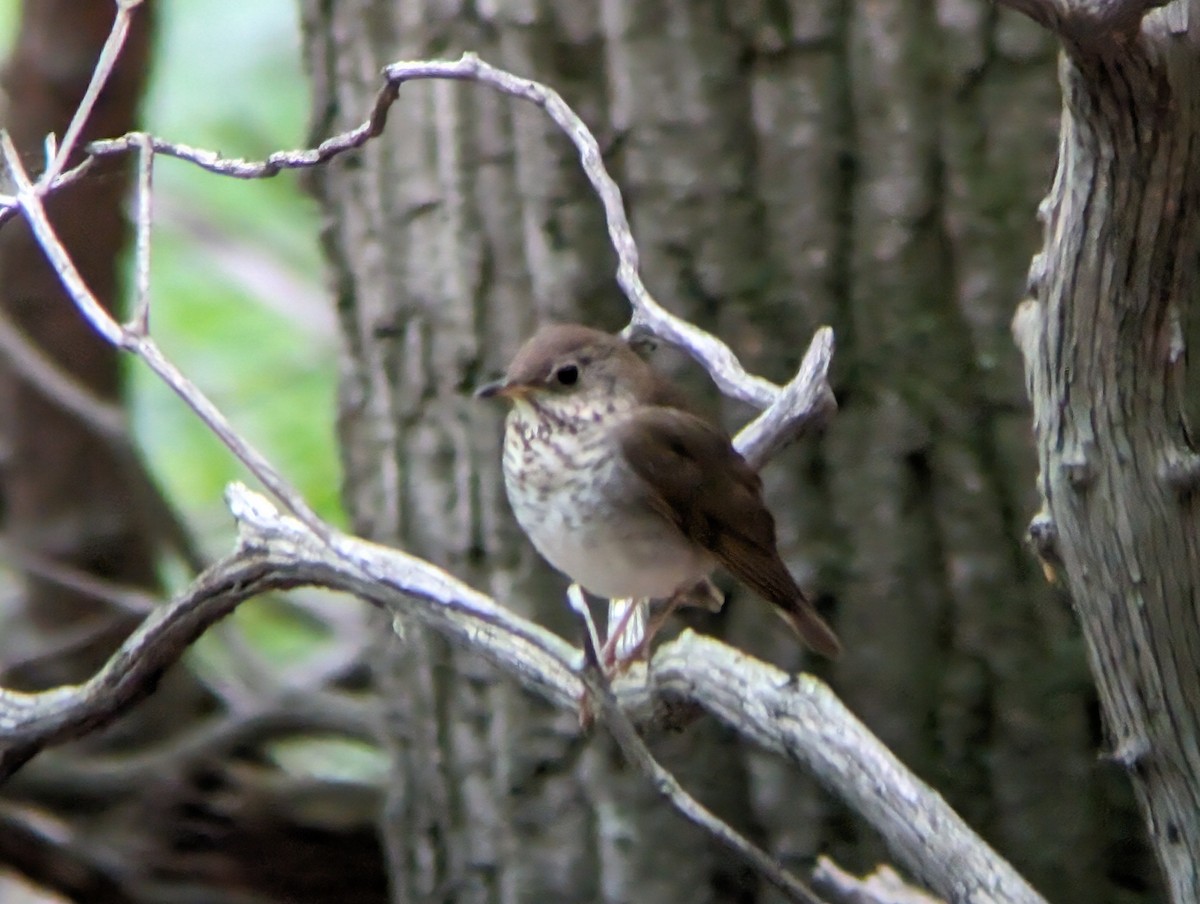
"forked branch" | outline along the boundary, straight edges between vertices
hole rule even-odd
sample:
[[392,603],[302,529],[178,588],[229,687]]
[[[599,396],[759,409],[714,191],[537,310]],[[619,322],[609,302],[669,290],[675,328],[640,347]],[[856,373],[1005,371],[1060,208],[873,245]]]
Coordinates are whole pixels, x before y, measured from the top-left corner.
[[[456,62],[398,62],[390,66],[367,122],[312,149],[277,153],[258,163],[229,159],[139,133],[90,146],[92,157],[136,151],[140,154],[138,216],[138,298],[131,322],[120,325],[97,303],[56,236],[44,210],[43,197],[87,172],[87,163],[63,173],[64,155],[55,151],[42,177],[31,179],[7,139],[2,149],[16,192],[1,200],[0,219],[18,212],[26,219],[80,312],[107,341],[138,356],[190,407],[294,516],[280,515],[268,501],[234,485],[229,500],[240,527],[239,547],[229,558],[206,571],[177,601],[150,616],[92,680],[32,695],[0,689],[0,779],[38,751],[104,726],[152,690],[156,679],[202,632],[245,600],[266,590],[309,584],[344,590],[390,611],[423,621],[450,639],[484,656],[524,687],[563,708],[577,708],[585,686],[600,696],[611,724],[661,788],[665,778],[644,761],[627,717],[649,723],[682,705],[706,708],[747,737],[809,765],[836,793],[853,802],[887,839],[897,839],[896,856],[946,898],[965,899],[983,888],[994,902],[1038,902],[1042,900],[929,789],[912,776],[813,678],[797,681],[711,640],[688,634],[657,652],[652,681],[637,671],[610,688],[595,677],[595,651],[582,677],[574,666],[579,651],[423,560],[340,534],[322,522],[264,458],[240,437],[207,398],[164,357],[150,337],[148,268],[152,170],[159,156],[180,157],[217,173],[243,178],[269,177],[284,170],[317,166],[378,136],[404,81],[433,78],[472,80],[539,105],[574,141],[584,170],[599,194],[619,261],[617,278],[632,306],[631,336],[652,335],[685,349],[704,366],[724,393],[767,409],[738,439],[747,457],[757,465],[802,428],[819,422],[832,408],[827,376],[833,346],[831,330],[819,329],[795,379],[782,389],[746,372],[725,343],[662,309],[640,281],[637,252],[618,187],[604,168],[596,139],[556,91],[495,68],[468,54]],[[797,900],[809,900],[801,889],[743,849],[754,865]],[[138,1],[122,0],[118,20]],[[93,82],[102,86],[106,73],[99,70]],[[611,706],[610,689],[621,705]]]
[[[398,616],[415,619],[489,660],[504,674],[557,707],[577,712],[586,687],[604,689],[578,671],[580,650],[420,558],[330,530],[320,535],[295,518],[280,514],[265,498],[235,484],[227,495],[239,528],[238,550],[204,574],[176,600],[147,619],[98,674],[84,684],[31,694],[0,690],[0,780],[41,749],[76,738],[112,721],[149,691],[156,676],[179,658],[197,636],[243,601],[265,591],[307,584],[345,591]],[[611,685],[622,712],[635,724],[651,725],[698,706],[750,741],[807,766],[828,789],[850,804],[887,839],[899,863],[944,899],[1045,904],[1023,879],[958,817],[937,793],[905,768],[838,700],[828,687],[812,676],[791,676],[710,638],[688,632],[657,650],[649,674],[640,665]]]

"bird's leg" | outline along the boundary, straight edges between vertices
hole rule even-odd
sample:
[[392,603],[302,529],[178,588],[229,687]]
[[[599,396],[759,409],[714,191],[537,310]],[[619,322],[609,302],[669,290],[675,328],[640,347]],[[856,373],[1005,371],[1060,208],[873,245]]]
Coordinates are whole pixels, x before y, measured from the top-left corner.
[[677,593],[666,600],[663,607],[650,621],[646,627],[642,636],[635,645],[630,648],[625,656],[616,661],[614,671],[618,673],[627,668],[640,657],[644,657],[649,663],[651,643],[658,632],[665,624],[671,615],[685,603],[686,599],[684,595]]
[[[568,605],[579,617],[586,633],[583,645],[583,659],[579,669],[586,668],[587,649],[599,650],[600,646],[597,631],[582,587],[577,583],[572,583],[567,590]],[[594,722],[594,715],[588,693],[585,686],[580,698],[579,721],[581,730],[588,731]]]
[[649,601],[613,600],[610,604],[610,624],[613,623],[618,603],[627,604],[645,603],[639,610],[639,618],[628,631],[626,627],[635,606],[631,604],[617,619],[615,628],[609,637],[604,649],[606,667],[613,667],[618,674],[642,656],[649,660],[650,646],[655,636],[675,611],[685,607],[698,607],[710,612],[719,612],[724,602],[724,595],[707,576],[693,583],[682,586],[666,600],[662,609],[646,624],[645,619]]
[[649,604],[648,600],[630,598],[610,599],[608,617],[608,636],[601,652],[603,665],[608,668],[631,657],[642,646],[645,635],[646,613]]

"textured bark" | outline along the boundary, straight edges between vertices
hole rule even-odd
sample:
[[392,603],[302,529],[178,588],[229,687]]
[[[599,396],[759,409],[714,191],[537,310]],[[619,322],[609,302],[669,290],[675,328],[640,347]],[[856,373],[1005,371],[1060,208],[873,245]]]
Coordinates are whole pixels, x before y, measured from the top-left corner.
[[1200,252],[1200,52],[1195,35],[1173,30],[1168,12],[1157,12],[1125,31],[1114,21],[1091,24],[1082,11],[1077,28],[1068,20],[1061,29],[1069,51],[1061,70],[1064,104],[1057,176],[1043,207],[1045,245],[1030,271],[1033,300],[1021,305],[1013,329],[1024,352],[1037,434],[1044,512],[1037,523],[1044,550],[1062,564],[1082,624],[1103,707],[1111,758],[1129,772],[1173,902],[1200,901],[1200,688],[1195,680],[1200,664],[1200,550],[1195,531],[1200,458],[1188,432],[1182,390],[1186,324],[1197,290],[1195,263]]
[[[853,708],[1053,901],[1098,903],[1147,889],[1147,870],[1135,842],[1139,826],[1122,790],[1094,759],[1093,695],[1071,617],[1020,545],[1026,517],[1034,508],[1033,457],[1007,323],[1036,237],[1031,217],[1052,168],[1056,105],[1052,41],[1031,24],[979,2],[872,4],[609,3],[529,6],[310,1],[302,4],[318,138],[362,120],[384,64],[397,58],[456,57],[463,49],[556,87],[597,132],[626,194],[648,286],[675,310],[723,335],[753,368],[779,379],[790,371],[816,325],[830,322],[838,333],[840,414],[821,443],[789,454],[765,473],[791,567],[818,595],[848,645],[844,661],[826,672]],[[565,629],[561,588],[516,532],[503,499],[496,414],[471,402],[468,390],[498,369],[537,321],[573,318],[612,328],[625,320],[599,215],[566,142],[538,111],[469,84],[405,85],[383,139],[316,176],[345,347],[341,418],[347,500],[358,530],[432,559],[546,624]],[[397,900],[755,901],[770,896],[659,804],[604,748],[576,743],[573,729],[469,659],[414,629],[378,651],[395,771],[385,820]],[[824,849],[859,872],[871,869],[884,848],[788,764],[738,747],[711,724],[655,740],[655,750],[710,807],[799,867]],[[769,619],[735,593],[712,629],[793,669],[805,660]]]

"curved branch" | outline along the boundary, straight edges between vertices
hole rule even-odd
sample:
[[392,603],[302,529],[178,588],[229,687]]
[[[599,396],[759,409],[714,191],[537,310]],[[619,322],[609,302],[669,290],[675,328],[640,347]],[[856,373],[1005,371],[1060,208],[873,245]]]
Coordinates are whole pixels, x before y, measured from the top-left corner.
[[[598,141],[588,127],[554,89],[488,64],[469,52],[456,61],[401,61],[384,68],[385,83],[378,92],[368,118],[357,127],[326,139],[314,148],[275,152],[259,162],[228,157],[138,132],[88,145],[90,159],[130,153],[176,157],[221,175],[245,179],[270,178],[286,170],[306,169],[321,165],[339,155],[362,147],[383,132],[391,105],[398,99],[400,87],[409,80],[442,79],[474,81],[506,94],[532,102],[543,109],[576,146],[582,167],[604,208],[610,239],[618,257],[617,281],[630,302],[634,316],[626,332],[630,338],[651,335],[680,348],[698,360],[724,394],[763,409],[774,403],[781,387],[747,372],[731,349],[718,338],[669,312],[654,299],[640,278],[638,254],[619,187],[604,165]],[[0,210],[0,222],[26,204],[18,197],[7,198]],[[37,187],[40,194],[49,193],[75,174],[67,172]],[[116,331],[100,329],[114,344],[123,345]]]
[[1042,900],[1011,866],[987,847],[936,791],[915,776],[852,714],[825,683],[808,674],[790,675],[710,638],[687,632],[678,640],[661,648],[653,660],[653,692],[696,704],[747,739],[802,765],[882,834],[898,862],[948,901],[1038,901]]
[[827,379],[834,348],[834,334],[830,327],[821,327],[816,332],[794,378],[781,389],[766,410],[741,430],[735,439],[735,446],[752,467],[758,469],[784,446],[793,441],[803,432],[823,426],[838,408]]
[[[0,779],[39,750],[82,735],[114,719],[149,692],[161,671],[179,658],[195,637],[246,599],[266,590],[313,584],[348,592],[398,615],[415,618],[491,661],[500,671],[558,707],[578,712],[584,688],[577,669],[579,650],[421,559],[330,530],[325,538],[295,518],[281,515],[266,499],[236,484],[227,493],[240,530],[237,551],[202,575],[184,595],[146,620],[97,675],[84,684],[30,694],[0,690]],[[892,844],[898,861],[946,899],[965,900],[984,887],[989,901],[1034,904],[1043,900],[947,806],[940,796],[909,772],[815,677],[789,675],[718,642],[689,632],[658,650],[649,676],[638,666],[612,686],[624,710],[637,722],[657,724],[684,708],[700,706],[751,741],[806,765],[824,784],[848,802]]]
[[215,761],[230,754],[234,748],[259,747],[274,740],[317,735],[325,735],[368,743],[376,737],[374,705],[346,693],[328,692],[284,693],[260,702],[252,709],[243,713],[215,715],[181,733],[146,750],[84,757],[61,755],[49,749],[14,776],[6,789],[6,798],[44,807],[62,803],[73,809],[107,806],[149,783],[178,775],[181,767],[204,761]]
[[65,899],[103,904],[135,904],[135,899],[128,894],[115,867],[76,841],[70,832],[58,824],[47,825],[45,817],[37,818],[10,807],[1,807],[0,812],[0,863],[17,870],[43,888],[57,893]]
[[583,626],[584,664],[580,674],[589,694],[589,700],[596,703],[605,724],[627,760],[649,779],[654,789],[687,819],[748,862],[789,900],[805,904],[823,904],[811,888],[741,833],[723,821],[687,792],[676,778],[656,760],[618,700],[604,667],[596,631],[582,589],[573,583],[568,591],[569,606]]
[[[108,722],[151,691],[159,675],[204,630],[243,601],[265,590],[313,584],[347,591],[397,614],[422,620],[447,637],[484,656],[525,687],[564,709],[577,709],[583,692],[575,648],[420,559],[337,533],[320,521],[267,462],[234,433],[217,410],[163,357],[146,332],[144,298],[132,325],[117,324],[97,307],[45,219],[41,198],[72,174],[55,174],[33,184],[10,146],[4,146],[17,191],[0,217],[20,207],[83,314],[108,341],[137,355],[188,404],[298,518],[282,517],[265,499],[235,485],[229,499],[240,526],[240,545],[233,555],[206,571],[178,601],[147,619],[98,674],[86,683],[31,695],[0,689],[0,780],[43,747],[85,734]],[[745,736],[808,765],[833,789],[852,802],[888,838],[897,838],[897,857],[948,899],[967,899],[979,891],[992,901],[1035,902],[1042,900],[929,789],[908,773],[814,678],[796,680],[717,643],[688,634],[658,652],[652,682],[635,672],[613,688],[623,708],[643,722],[667,718],[678,705],[705,707]],[[749,459],[759,463],[796,431],[828,411],[831,398],[825,378],[832,349],[832,332],[819,331],[797,377],[784,389],[747,373],[725,343],[659,307],[640,280],[637,254],[618,187],[605,170],[595,137],[553,89],[492,67],[469,54],[456,62],[396,63],[385,70],[386,80],[367,122],[310,150],[276,154],[260,164],[233,161],[138,134],[90,147],[92,154],[142,153],[146,186],[154,154],[180,156],[218,172],[249,178],[274,175],[282,169],[315,166],[380,134],[403,81],[426,78],[470,79],[541,106],[575,143],[585,172],[600,196],[619,261],[617,279],[634,307],[630,335],[651,334],[684,348],[706,368],[724,394],[769,409],[738,440]]]

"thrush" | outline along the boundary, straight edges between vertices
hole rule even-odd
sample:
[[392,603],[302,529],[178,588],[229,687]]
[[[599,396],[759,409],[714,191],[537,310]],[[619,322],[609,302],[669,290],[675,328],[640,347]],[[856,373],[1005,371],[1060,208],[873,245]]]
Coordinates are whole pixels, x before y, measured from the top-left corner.
[[513,403],[506,422],[502,464],[507,494],[517,521],[542,556],[585,590],[601,597],[667,599],[692,591],[718,564],[768,601],[807,645],[834,659],[842,652],[839,640],[811,605],[778,554],[774,518],[764,502],[761,479],[736,450],[727,433],[694,412],[681,392],[618,337],[580,325],[557,324],[543,327],[516,353],[503,379],[478,389],[479,398],[501,397]]

